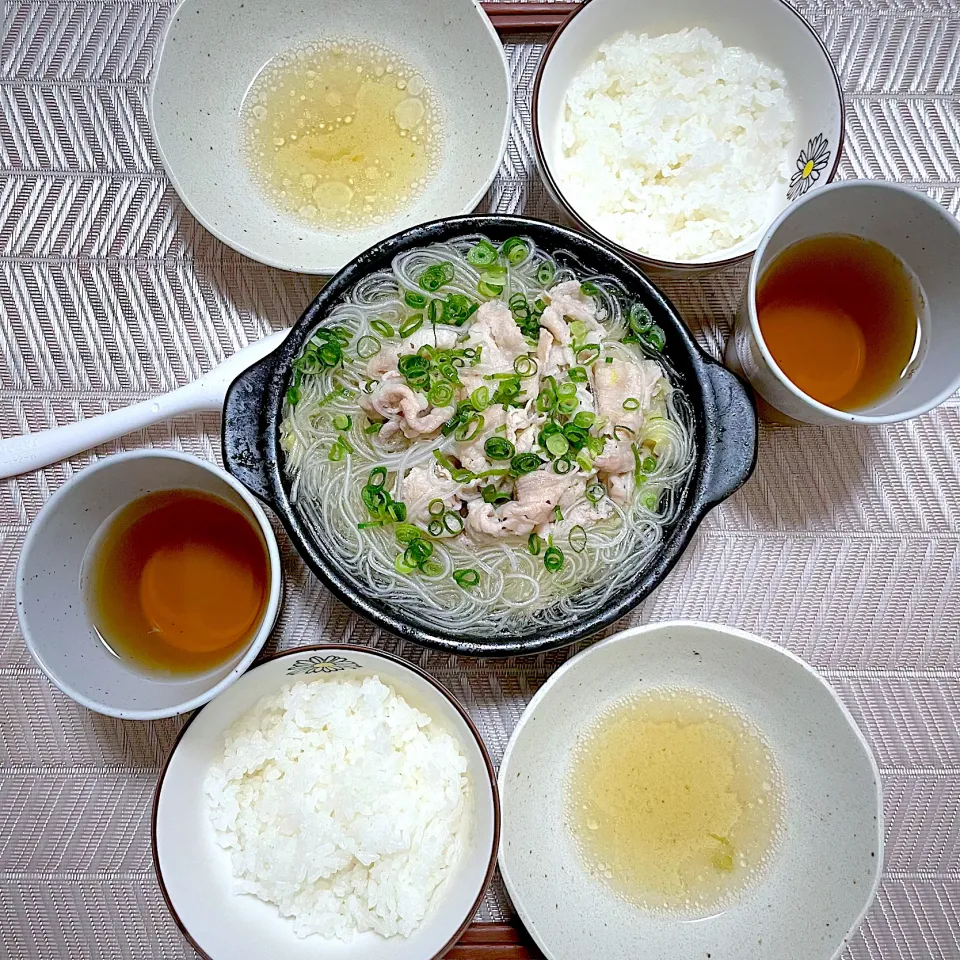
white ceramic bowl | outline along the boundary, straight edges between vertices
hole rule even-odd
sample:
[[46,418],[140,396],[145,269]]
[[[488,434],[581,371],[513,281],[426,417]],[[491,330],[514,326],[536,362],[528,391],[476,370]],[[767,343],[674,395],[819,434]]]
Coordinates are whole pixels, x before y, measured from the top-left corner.
[[[826,960],[838,956],[874,896],[882,865],[882,804],[879,772],[865,739],[831,687],[800,659],[771,643],[729,627],[677,620],[632,629],[592,646],[563,665],[534,696],[508,744],[499,773],[504,822],[499,866],[516,911],[549,960],[582,960],[586,957],[641,957],[645,960],[712,957],[716,960]],[[762,731],[779,764],[784,783],[785,833],[757,884],[717,916],[694,921],[645,913],[616,897],[585,870],[564,822],[564,800],[573,745],[588,724],[610,704],[628,695],[663,686],[694,687],[727,700]]]
[[[183,0],[172,18],[154,71],[150,102],[150,118],[157,147],[172,184],[190,211],[209,231],[241,253],[272,266],[305,273],[332,274],[373,243],[416,223],[472,211],[480,202],[496,173],[507,144],[512,105],[509,75],[501,43],[487,18],[473,0],[417,0],[399,5],[393,0],[312,1],[288,0]],[[439,170],[417,202],[389,222],[358,231],[335,233],[310,228],[270,206],[251,178],[239,150],[239,108],[252,81],[271,59],[299,44],[326,38],[374,40],[397,52],[421,70],[438,97],[444,127],[443,154]]]
[[[210,463],[174,451],[140,450],[108,457],[81,471],[52,495],[32,525],[22,548],[16,576],[16,601],[20,624],[28,649],[42,670],[63,692],[90,710],[125,719],[158,719],[196,709],[234,682],[251,664],[269,636],[278,613],[282,587],[282,570],[275,536],[266,515],[255,498],[231,476]],[[105,521],[128,503],[149,492],[178,488],[198,489],[216,495],[238,508],[259,528],[267,546],[270,565],[269,599],[259,629],[248,645],[223,666],[200,676],[159,681],[134,669],[108,651],[87,616],[81,585],[81,569],[86,550]]]
[[[757,391],[759,412],[766,419],[793,424],[806,423],[823,425],[878,424],[905,420],[928,412],[960,389],[960,223],[944,206],[913,188],[883,181],[857,180],[834,184],[812,193],[783,212],[767,232],[759,246],[749,274],[734,332],[728,341],[725,354],[727,365],[748,379]],[[899,386],[870,405],[854,412],[829,407],[801,391],[778,367],[763,338],[756,309],[756,292],[759,279],[774,259],[788,246],[810,236],[842,232],[872,240],[894,253],[914,274],[925,309],[919,357]]]
[[[479,734],[461,706],[439,683],[418,668],[391,655],[357,646],[330,644],[288,650],[258,665],[191,719],[176,742],[158,784],[154,804],[152,828],[154,861],[164,897],[182,932],[206,960],[429,960],[441,957],[466,929],[478,908],[494,870],[500,826],[500,808],[494,770]],[[207,773],[222,748],[225,730],[263,696],[304,675],[340,675],[355,677],[376,675],[458,740],[468,764],[472,808],[468,817],[462,855],[440,890],[423,925],[409,937],[384,938],[372,932],[360,933],[348,943],[313,935],[299,940],[276,907],[252,896],[233,894],[229,853],[217,844],[207,813],[203,785]]]
[[[789,202],[789,197],[820,188],[832,179],[838,166],[843,140],[844,118],[843,96],[836,70],[822,41],[799,13],[782,0],[675,0],[665,3],[654,0],[588,0],[580,5],[552,38],[542,58],[534,86],[532,116],[534,142],[541,174],[551,195],[573,224],[610,244],[620,254],[655,272],[690,274],[704,273],[744,260],[753,253],[765,229]],[[572,79],[595,54],[600,45],[628,32],[657,36],[699,26],[707,29],[727,46],[741,46],[785,73],[797,115],[794,141],[789,152],[792,170],[803,171],[809,155],[813,162],[807,176],[799,178],[794,191],[786,184],[778,198],[771,201],[766,225],[732,248],[692,261],[669,261],[632,251],[612,241],[590,223],[589,217],[570,202],[563,192],[557,171],[565,94]]]

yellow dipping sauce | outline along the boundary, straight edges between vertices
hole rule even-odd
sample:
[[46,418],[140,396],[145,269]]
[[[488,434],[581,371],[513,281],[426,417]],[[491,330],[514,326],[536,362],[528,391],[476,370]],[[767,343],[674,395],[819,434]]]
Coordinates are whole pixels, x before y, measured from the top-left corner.
[[435,99],[423,76],[404,59],[373,42],[346,40],[310,44],[279,56],[266,65],[252,85],[241,108],[242,151],[257,183],[276,207],[315,228],[358,230],[390,219],[418,198],[439,166],[439,120]]
[[576,743],[568,800],[569,825],[589,872],[621,897],[644,909],[704,917],[720,911],[750,884],[770,857],[782,829],[782,796],[780,776],[770,749],[751,725],[722,700],[696,690],[666,688],[623,700],[597,719]]

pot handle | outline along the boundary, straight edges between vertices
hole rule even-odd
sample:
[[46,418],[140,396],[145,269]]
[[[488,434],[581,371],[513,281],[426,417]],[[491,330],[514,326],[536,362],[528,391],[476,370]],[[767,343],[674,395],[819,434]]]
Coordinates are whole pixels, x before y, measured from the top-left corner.
[[274,463],[272,455],[268,454],[266,440],[268,427],[265,412],[269,385],[274,374],[273,358],[269,355],[241,373],[228,388],[223,410],[222,439],[223,458],[226,469],[256,496],[272,507],[277,506],[271,467]]
[[732,495],[751,475],[756,465],[758,428],[756,407],[752,392],[741,378],[717,362],[711,361],[705,364],[706,381],[704,385],[705,436],[706,440],[704,454],[706,479],[703,497],[703,505],[709,509]]

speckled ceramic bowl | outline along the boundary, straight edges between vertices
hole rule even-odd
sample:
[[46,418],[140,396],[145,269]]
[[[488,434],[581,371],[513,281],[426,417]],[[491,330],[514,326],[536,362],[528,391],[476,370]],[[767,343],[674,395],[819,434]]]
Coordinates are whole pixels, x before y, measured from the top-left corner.
[[[634,628],[593,646],[567,662],[538,691],[521,718],[506,749],[499,775],[504,824],[499,863],[509,894],[524,923],[549,960],[582,960],[587,957],[641,957],[645,960],[829,960],[840,955],[873,899],[881,872],[883,841],[880,774],[866,741],[833,689],[803,661],[770,642],[729,627],[692,621],[673,621]],[[647,913],[619,898],[585,869],[566,824],[565,801],[573,744],[597,715],[625,696],[664,686],[692,687],[726,700],[760,730],[774,754],[783,779],[784,833],[759,881],[714,916],[696,920]]]
[[[400,5],[394,0],[321,0],[307,4],[294,0],[182,0],[172,19],[154,71],[150,102],[150,120],[160,156],[173,185],[188,208],[207,229],[239,252],[269,265],[305,273],[330,274],[373,243],[405,227],[439,217],[471,212],[479,203],[495,175],[506,147],[512,107],[509,75],[501,43],[485,14],[473,0],[417,0]],[[421,70],[438,98],[444,129],[441,166],[423,193],[412,205],[384,224],[350,232],[321,231],[302,224],[272,207],[253,182],[240,154],[238,113],[245,94],[260,70],[274,57],[304,42],[335,38],[373,40],[395,51]]]
[[[500,808],[494,770],[483,740],[462,706],[433,677],[395,656],[367,648],[336,643],[290,649],[259,664],[221,696],[191,718],[176,742],[158,782],[153,811],[152,831],[154,862],[163,896],[177,924],[201,957],[211,960],[439,960],[460,937],[478,909],[494,871],[500,826]],[[253,896],[234,893],[229,852],[218,845],[207,811],[203,787],[206,774],[222,749],[225,730],[261,698],[298,679],[359,678],[375,675],[457,740],[466,759],[470,790],[461,837],[461,853],[434,897],[422,925],[408,937],[384,938],[368,930],[345,943],[315,935],[298,939],[289,920],[279,914],[277,907]]]

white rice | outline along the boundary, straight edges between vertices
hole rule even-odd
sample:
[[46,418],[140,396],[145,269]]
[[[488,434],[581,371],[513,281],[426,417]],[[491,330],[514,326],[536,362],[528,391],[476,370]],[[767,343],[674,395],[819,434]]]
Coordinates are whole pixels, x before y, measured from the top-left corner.
[[456,740],[376,678],[299,680],[262,699],[227,730],[222,756],[210,771],[205,784],[209,813],[220,844],[230,851],[236,892],[250,893],[277,906],[301,938],[312,933],[349,940],[356,931],[372,930],[384,936],[409,935],[424,921],[432,899],[460,855],[467,790],[466,761]]
[[628,33],[601,47],[593,60],[575,77],[566,93],[557,176],[561,189],[579,213],[598,230],[628,248],[664,260],[683,261],[703,258],[734,246],[767,225],[785,203],[787,185],[795,158],[790,155],[795,120],[784,74],[739,47],[726,47],[705,29],[697,28],[652,38]]

